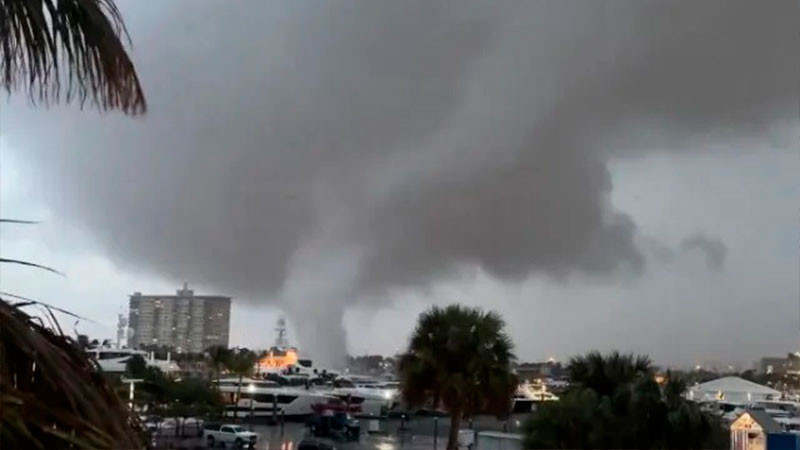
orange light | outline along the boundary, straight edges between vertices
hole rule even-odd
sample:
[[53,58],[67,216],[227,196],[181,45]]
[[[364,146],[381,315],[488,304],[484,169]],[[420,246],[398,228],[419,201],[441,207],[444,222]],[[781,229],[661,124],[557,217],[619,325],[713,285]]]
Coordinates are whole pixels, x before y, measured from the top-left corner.
[[298,360],[297,351],[294,349],[287,349],[284,354],[277,355],[272,351],[261,359],[259,362],[260,367],[266,369],[278,369],[285,368],[289,366],[296,365]]

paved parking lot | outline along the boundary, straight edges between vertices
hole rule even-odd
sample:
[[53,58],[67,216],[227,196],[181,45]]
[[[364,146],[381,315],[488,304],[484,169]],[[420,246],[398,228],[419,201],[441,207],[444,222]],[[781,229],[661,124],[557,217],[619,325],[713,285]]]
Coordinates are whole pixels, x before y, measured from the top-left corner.
[[[362,432],[360,441],[354,442],[339,442],[327,439],[322,439],[311,437],[303,423],[286,423],[282,430],[280,426],[256,425],[252,429],[259,434],[259,440],[256,448],[262,450],[295,450],[300,442],[304,439],[315,439],[342,450],[387,450],[400,449],[417,450],[434,448],[432,436],[416,435],[409,433],[390,434],[386,432],[378,435]],[[200,437],[176,439],[172,436],[164,436],[158,439],[158,448],[192,449],[205,448],[205,441]],[[445,444],[441,443],[440,448]]]
[[[378,422],[378,433],[371,434],[366,431],[370,429],[369,420],[361,420],[361,439],[357,442],[342,442],[320,439],[340,450],[428,450],[436,448],[443,449],[446,443],[449,419],[442,418],[435,422],[433,418],[414,418],[402,431],[400,421],[395,419]],[[288,422],[282,427],[278,425],[255,424],[252,429],[259,434],[259,438],[257,448],[261,450],[296,450],[299,443],[305,438],[316,439],[309,435],[307,428],[302,423]],[[511,428],[507,431],[518,432],[522,417],[515,417],[506,424],[489,417],[476,418],[474,425],[475,429],[500,431],[504,427]],[[176,440],[171,437],[159,440],[159,448],[173,448],[190,449],[205,448],[205,443],[202,438],[193,438]],[[243,423],[244,428],[250,426]],[[464,423],[465,429],[469,423]]]

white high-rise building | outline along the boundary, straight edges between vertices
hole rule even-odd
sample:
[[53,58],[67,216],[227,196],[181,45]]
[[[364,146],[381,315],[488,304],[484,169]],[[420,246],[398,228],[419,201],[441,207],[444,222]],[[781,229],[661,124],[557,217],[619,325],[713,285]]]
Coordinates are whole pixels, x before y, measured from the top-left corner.
[[170,347],[179,352],[199,353],[214,345],[228,346],[231,297],[197,295],[184,283],[183,288],[177,291],[177,295],[144,295],[138,292],[131,295],[129,305],[129,323],[131,334],[128,339],[130,347],[139,348],[145,345],[154,345]]

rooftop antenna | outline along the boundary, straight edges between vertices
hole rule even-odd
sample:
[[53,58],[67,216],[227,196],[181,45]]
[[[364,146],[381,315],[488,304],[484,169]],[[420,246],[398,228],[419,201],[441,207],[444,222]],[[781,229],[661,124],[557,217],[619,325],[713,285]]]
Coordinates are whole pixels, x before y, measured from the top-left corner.
[[188,288],[188,281],[184,281],[183,284],[182,289],[177,290],[177,295],[180,296],[189,296],[189,297],[193,296],[194,292]]
[[285,319],[282,316],[278,319],[276,329],[275,327],[276,334],[275,347],[288,347],[287,330]]

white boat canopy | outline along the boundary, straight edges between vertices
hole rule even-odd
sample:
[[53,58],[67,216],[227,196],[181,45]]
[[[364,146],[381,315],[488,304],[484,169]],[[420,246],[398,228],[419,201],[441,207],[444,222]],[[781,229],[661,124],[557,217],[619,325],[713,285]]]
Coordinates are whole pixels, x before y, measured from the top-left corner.
[[697,401],[712,400],[735,402],[750,402],[762,400],[772,400],[779,399],[781,395],[780,391],[737,377],[724,377],[694,386],[689,389],[689,398]]

